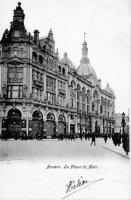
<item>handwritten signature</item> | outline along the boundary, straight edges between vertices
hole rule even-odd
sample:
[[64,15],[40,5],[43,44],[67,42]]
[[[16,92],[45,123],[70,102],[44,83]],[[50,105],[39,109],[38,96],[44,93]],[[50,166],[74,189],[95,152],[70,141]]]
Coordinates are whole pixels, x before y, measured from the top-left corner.
[[78,191],[90,186],[91,185],[92,185],[98,182],[99,181],[103,180],[103,178],[98,179],[90,181],[89,181],[86,179],[85,179],[81,176],[79,179],[75,180],[68,181],[70,182],[66,185],[67,187],[66,191],[67,195],[61,199],[64,199],[73,194],[77,192],[78,192]]

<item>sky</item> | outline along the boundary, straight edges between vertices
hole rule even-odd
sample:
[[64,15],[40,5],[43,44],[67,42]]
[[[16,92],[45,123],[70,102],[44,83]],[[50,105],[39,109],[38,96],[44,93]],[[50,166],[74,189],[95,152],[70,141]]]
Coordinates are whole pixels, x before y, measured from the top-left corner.
[[[28,32],[32,34],[35,29],[38,29],[40,33],[40,37],[46,36],[52,27],[55,41],[55,47],[59,49],[60,58],[62,58],[65,51],[66,51],[69,57],[77,68],[80,64],[82,44],[84,39],[84,33],[86,33],[86,39],[88,47],[88,55],[90,62],[96,73],[98,78],[102,80],[102,88],[105,89],[107,82],[114,91],[116,99],[115,102],[115,111],[120,113],[124,112],[127,113],[130,106],[131,95],[130,97],[131,85],[130,79],[131,73],[130,69],[131,59],[130,27],[131,21],[131,5],[130,0],[21,0],[21,6],[24,10],[25,16],[25,26]],[[10,23],[13,18],[13,10],[16,8],[18,1],[14,0],[0,0],[0,18],[1,22],[0,29],[0,39],[5,29],[10,27]]]

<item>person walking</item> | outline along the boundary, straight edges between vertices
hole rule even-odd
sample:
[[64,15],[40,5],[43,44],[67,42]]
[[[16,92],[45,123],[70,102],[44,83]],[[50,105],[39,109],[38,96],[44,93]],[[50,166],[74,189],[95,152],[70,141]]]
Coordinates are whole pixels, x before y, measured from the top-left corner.
[[105,144],[107,141],[107,135],[105,135],[104,138]]
[[93,142],[96,147],[96,142],[95,133],[94,131],[92,135],[92,140],[91,144],[92,146]]
[[80,132],[79,136],[82,141],[83,134],[81,133]]

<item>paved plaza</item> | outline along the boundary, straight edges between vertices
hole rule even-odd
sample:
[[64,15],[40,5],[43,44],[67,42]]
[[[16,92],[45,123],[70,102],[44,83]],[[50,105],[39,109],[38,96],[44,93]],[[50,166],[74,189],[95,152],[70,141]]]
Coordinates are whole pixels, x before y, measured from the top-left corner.
[[[118,200],[130,199],[130,160],[126,155],[126,154],[121,147],[114,147],[111,140],[107,140],[106,145],[103,139],[96,139],[96,146],[91,145],[91,141],[87,140],[88,141],[78,139],[73,141],[67,140],[61,141],[49,139],[51,140],[44,140],[40,141],[36,140],[29,140],[25,141],[19,140],[0,141],[0,186],[1,190],[0,195],[0,199],[16,200],[28,200],[32,199],[36,200],[69,199],[73,200],[76,199],[101,199],[105,200],[106,199]],[[88,180],[91,184],[82,187],[74,188],[69,191],[67,191],[68,184],[72,181],[76,182],[79,180]],[[97,179],[99,181],[93,184],[91,183]]]

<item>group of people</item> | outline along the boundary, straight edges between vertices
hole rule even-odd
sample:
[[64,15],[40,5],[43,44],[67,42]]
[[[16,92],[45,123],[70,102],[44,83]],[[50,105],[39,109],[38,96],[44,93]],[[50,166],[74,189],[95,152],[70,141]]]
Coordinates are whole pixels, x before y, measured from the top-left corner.
[[58,134],[59,135],[54,134],[50,137],[53,139],[57,139],[60,140],[60,141],[65,139],[66,140],[74,140],[79,138],[81,140],[88,140],[86,139],[90,140],[90,138],[92,142],[91,143],[92,146],[93,142],[95,146],[96,144],[95,140],[96,142],[96,137],[98,137],[98,135],[94,132],[93,134],[89,132],[88,133],[83,131],[84,132],[82,132],[78,134],[71,133],[63,134],[62,133]]
[[[78,134],[71,133],[69,134],[65,134],[65,135],[61,133],[62,134],[57,135],[53,135],[52,138],[53,139],[57,138],[59,140],[65,140],[63,139],[70,140],[74,140],[78,138],[81,140],[88,140],[86,139],[90,140],[91,138],[91,145],[96,145],[96,138],[98,137],[102,137],[104,139],[105,143],[107,142],[108,138],[110,138],[111,136],[106,134],[102,136],[103,135],[99,136],[96,132],[91,133],[89,132],[82,132]],[[112,140],[114,145],[116,146],[118,145],[119,147],[121,143],[122,143],[124,151],[125,151],[128,156],[129,150],[129,134],[125,133],[121,135],[121,133],[115,133],[112,135]]]
[[116,145],[120,146],[121,142],[122,143],[124,151],[125,151],[128,156],[129,150],[129,134],[125,132],[122,134],[120,132],[116,132],[118,133],[114,133],[112,136],[112,139],[115,146],[118,146]]

